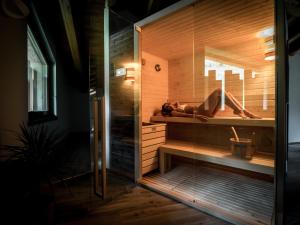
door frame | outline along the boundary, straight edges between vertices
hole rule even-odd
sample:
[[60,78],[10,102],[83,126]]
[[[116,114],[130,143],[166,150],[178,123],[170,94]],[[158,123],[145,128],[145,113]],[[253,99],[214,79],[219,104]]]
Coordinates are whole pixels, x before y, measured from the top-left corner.
[[276,87],[276,147],[275,170],[275,182],[275,198],[274,207],[275,213],[274,217],[276,225],[284,224],[284,205],[285,207],[284,199],[287,162],[288,140],[288,88],[289,78],[288,74],[287,37],[287,30],[286,32],[287,25],[285,4],[284,0],[275,0],[275,20],[276,42]]

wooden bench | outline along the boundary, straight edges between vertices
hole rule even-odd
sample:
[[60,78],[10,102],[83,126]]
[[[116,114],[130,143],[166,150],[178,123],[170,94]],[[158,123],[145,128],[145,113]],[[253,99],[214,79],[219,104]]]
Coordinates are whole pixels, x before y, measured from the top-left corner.
[[197,145],[193,144],[189,142],[177,141],[168,140],[167,142],[159,147],[159,153],[160,157],[159,161],[160,165],[160,171],[163,175],[167,169],[171,167],[170,155],[175,155],[193,159],[200,160],[212,163],[231,167],[265,174],[272,175],[274,174],[274,160],[271,155],[255,154],[251,160],[247,160],[239,158],[233,156],[229,150],[218,147]]
[[275,126],[275,119],[273,118],[251,119],[245,119],[238,117],[219,117],[209,118],[207,122],[204,122],[198,119],[193,118],[181,117],[159,116],[152,116],[151,118],[151,122],[158,123],[183,123],[194,124],[215,125],[220,125],[241,126],[262,127],[270,127],[274,128]]

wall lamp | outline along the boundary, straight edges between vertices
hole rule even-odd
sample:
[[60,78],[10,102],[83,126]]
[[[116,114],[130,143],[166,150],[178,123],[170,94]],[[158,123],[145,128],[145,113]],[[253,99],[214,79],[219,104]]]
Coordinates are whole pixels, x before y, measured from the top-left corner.
[[125,78],[125,80],[134,81],[135,81],[135,72],[137,71],[138,65],[137,63],[126,63],[128,64],[124,64],[124,66],[119,68],[115,70],[115,76],[120,77],[120,76],[124,76]]

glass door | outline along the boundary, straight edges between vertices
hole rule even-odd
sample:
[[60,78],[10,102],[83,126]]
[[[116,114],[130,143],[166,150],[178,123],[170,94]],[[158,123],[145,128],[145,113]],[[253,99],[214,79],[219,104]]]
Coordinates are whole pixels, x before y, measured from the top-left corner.
[[[214,0],[197,2],[194,6],[193,70],[193,92],[189,95],[191,100],[195,96],[195,102],[199,102],[196,108],[196,114],[207,116],[209,121],[197,125],[194,129],[194,139],[195,175],[193,191],[196,205],[215,214],[231,212],[227,219],[232,222],[246,224],[252,221],[259,220],[267,224],[271,223],[274,210],[274,187],[275,149],[276,144],[275,133],[276,85],[275,62],[274,1],[247,1],[246,6],[241,1],[224,1]],[[215,209],[213,213],[210,209],[211,205]]]
[[99,88],[97,91],[99,97],[93,99],[94,122],[95,134],[94,152],[95,188],[95,192],[106,198],[115,196],[126,191],[128,187],[134,184],[134,115],[133,105],[134,97],[133,93],[134,85],[134,75],[136,68],[133,62],[133,25],[127,19],[110,9],[108,3],[104,10],[104,79],[98,82],[103,85],[103,89]]
[[[159,161],[164,162],[159,165],[160,174],[153,169],[143,175],[144,180],[152,187],[207,212],[225,218],[234,223],[248,224],[258,220],[268,224],[274,222],[276,155],[283,155],[275,150],[279,142],[276,116],[282,106],[278,107],[278,95],[282,90],[276,89],[281,85],[275,70],[276,41],[274,16],[275,6],[273,1],[249,1],[245,2],[235,1],[226,2],[214,0],[197,2],[179,9],[161,17],[167,10],[159,13],[156,21],[153,15],[150,23],[146,20],[139,22],[139,46],[136,46],[141,56],[141,105],[141,120],[146,123],[166,123],[165,142],[159,143]],[[145,142],[154,137],[155,130],[145,128]],[[142,147],[142,157],[148,155],[148,144]],[[151,186],[148,181],[156,184]]]
[[109,91],[108,95],[109,99],[109,143],[108,162],[110,171],[130,179],[134,179],[134,129],[134,92],[135,78],[134,74],[137,68],[133,60],[133,24],[117,13],[110,9],[109,14],[109,67]]

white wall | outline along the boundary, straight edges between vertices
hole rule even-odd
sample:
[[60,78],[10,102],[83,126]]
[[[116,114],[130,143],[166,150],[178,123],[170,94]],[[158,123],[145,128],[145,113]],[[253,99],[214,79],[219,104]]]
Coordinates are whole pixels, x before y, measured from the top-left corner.
[[289,57],[289,111],[289,134],[288,141],[289,143],[294,142],[300,142],[300,52],[299,52],[294,56]]

